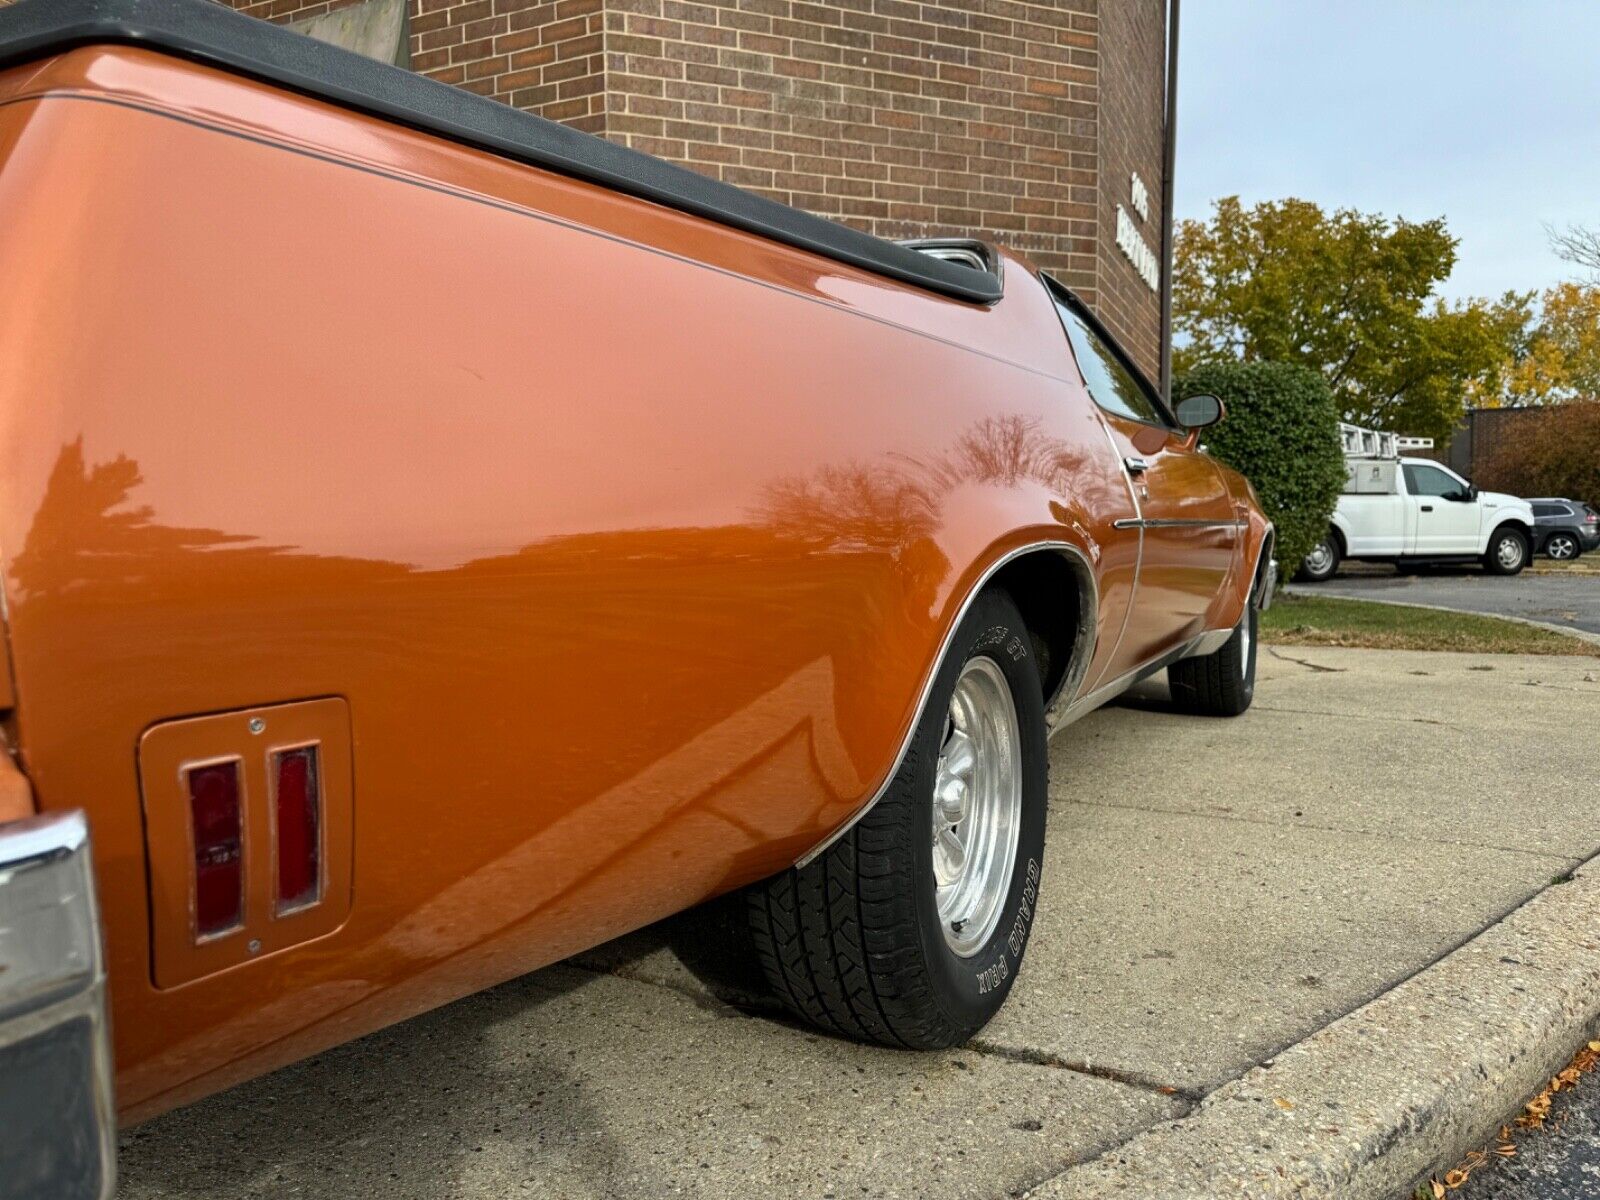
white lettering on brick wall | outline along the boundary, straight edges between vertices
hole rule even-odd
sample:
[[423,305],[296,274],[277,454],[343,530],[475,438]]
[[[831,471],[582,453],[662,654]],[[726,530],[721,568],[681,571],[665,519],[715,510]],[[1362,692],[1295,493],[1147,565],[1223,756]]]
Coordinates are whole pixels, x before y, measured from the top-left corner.
[[1149,195],[1146,186],[1136,171],[1131,176],[1131,202],[1142,220],[1148,220],[1149,214]]
[[1152,291],[1160,291],[1161,271],[1159,259],[1146,242],[1126,209],[1119,203],[1117,210],[1116,244],[1132,263],[1139,274]]

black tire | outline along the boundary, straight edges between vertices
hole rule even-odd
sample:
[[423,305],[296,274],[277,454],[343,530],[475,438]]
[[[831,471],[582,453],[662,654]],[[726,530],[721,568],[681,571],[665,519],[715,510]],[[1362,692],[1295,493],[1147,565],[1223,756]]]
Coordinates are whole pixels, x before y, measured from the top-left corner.
[[1333,577],[1336,573],[1342,557],[1338,538],[1330,529],[1301,563],[1295,574],[1295,580],[1303,582],[1322,582]]
[[[849,832],[814,861],[751,888],[747,908],[756,951],[773,992],[794,1015],[830,1033],[893,1047],[940,1049],[965,1043],[993,1017],[1010,990],[1027,943],[1037,901],[1045,837],[1047,765],[1043,696],[1029,637],[1013,601],[1000,590],[980,594],[961,623],[937,676],[905,759],[880,800]],[[1015,859],[993,934],[969,957],[959,957],[947,943],[935,900],[931,835],[935,773],[955,683],[969,659],[989,657],[1002,671],[1015,706],[1020,744],[1021,817]]]
[[1575,535],[1562,531],[1557,531],[1549,536],[1544,545],[1544,552],[1549,558],[1559,561],[1573,561],[1580,557],[1582,552],[1580,544]]
[[1253,601],[1247,603],[1244,615],[1225,644],[1209,655],[1181,660],[1168,668],[1169,687],[1174,705],[1181,711],[1192,714],[1230,717],[1240,715],[1248,709],[1253,699],[1258,643],[1259,612]]
[[[1492,575],[1513,576],[1520,574],[1527,564],[1530,556],[1528,537],[1512,526],[1502,526],[1492,535],[1482,561],[1485,570]],[[1517,548],[1514,557],[1509,549],[1513,544]]]

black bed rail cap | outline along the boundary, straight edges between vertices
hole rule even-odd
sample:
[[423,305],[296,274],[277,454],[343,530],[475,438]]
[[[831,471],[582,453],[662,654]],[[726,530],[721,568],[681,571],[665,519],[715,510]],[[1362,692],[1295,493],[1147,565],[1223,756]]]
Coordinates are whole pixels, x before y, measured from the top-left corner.
[[682,167],[393,66],[352,53],[235,12],[209,0],[20,0],[0,10],[0,68],[91,43],[119,43],[143,46],[294,90],[512,159],[559,172],[727,225],[964,301],[990,304],[1002,296],[1000,279],[960,264],[944,261],[703,176]]

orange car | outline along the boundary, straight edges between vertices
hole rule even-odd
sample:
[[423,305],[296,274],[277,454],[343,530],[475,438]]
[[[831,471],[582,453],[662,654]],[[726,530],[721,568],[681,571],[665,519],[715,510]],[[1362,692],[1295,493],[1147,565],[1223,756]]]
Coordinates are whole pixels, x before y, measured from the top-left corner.
[[0,1175],[23,1197],[97,1195],[110,1188],[112,1129],[545,964],[722,893],[747,888],[754,940],[777,995],[822,1028],[894,1046],[945,1047],[972,1036],[1004,1000],[1026,945],[1043,867],[1048,735],[1162,668],[1182,709],[1233,715],[1251,702],[1257,612],[1271,597],[1272,533],[1248,484],[1196,448],[1221,405],[1198,396],[1169,409],[1074,297],[1019,259],[973,242],[886,243],[619,147],[194,0],[25,0],[0,12],[0,520],[6,622],[0,824]]

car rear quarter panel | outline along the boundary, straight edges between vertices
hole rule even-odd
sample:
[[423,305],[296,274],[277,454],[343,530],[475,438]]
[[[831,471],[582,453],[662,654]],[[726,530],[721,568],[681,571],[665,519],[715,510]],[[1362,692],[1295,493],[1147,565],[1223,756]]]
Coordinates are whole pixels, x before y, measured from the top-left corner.
[[[1127,601],[1128,548],[1111,535],[1127,489],[1073,370],[1053,308],[1023,264],[1011,261],[1008,298],[987,309],[938,297],[749,235],[144,50],[89,48],[0,76],[0,530],[17,693],[13,730],[41,807],[89,810],[108,932],[120,1103],[128,1119],[146,1115],[578,950],[783,867],[851,814],[887,775],[952,616],[986,566],[1015,547],[1049,539],[1079,546],[1102,582],[1101,621],[1117,629]],[[346,922],[327,936],[173,988],[154,986],[137,750],[142,733],[164,719],[325,696],[348,702],[354,757],[354,899]]]

